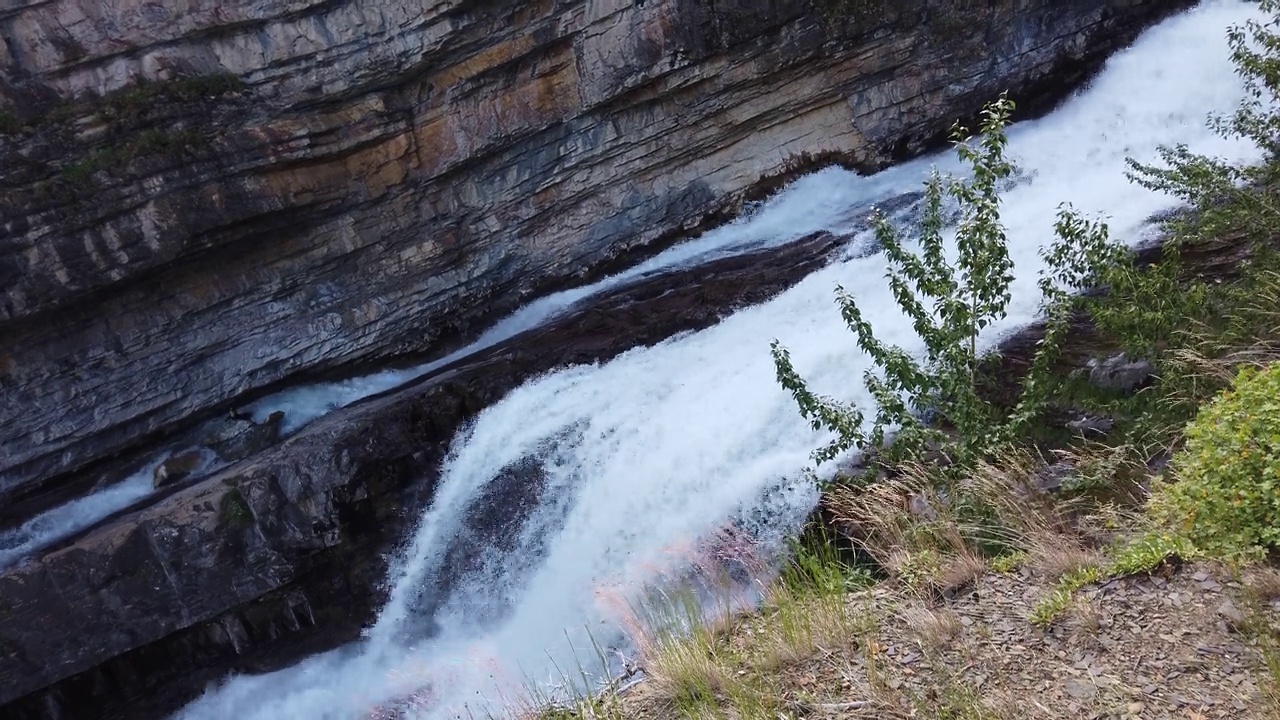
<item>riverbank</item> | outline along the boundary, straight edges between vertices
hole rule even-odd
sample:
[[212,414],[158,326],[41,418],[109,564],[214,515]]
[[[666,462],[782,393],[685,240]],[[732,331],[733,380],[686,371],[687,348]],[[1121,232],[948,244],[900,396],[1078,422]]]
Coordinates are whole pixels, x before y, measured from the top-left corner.
[[[1157,166],[1130,165],[1135,181],[1189,201],[1191,211],[1166,217],[1163,252],[1108,254],[1089,244],[1096,227],[1060,214],[1059,239],[1080,242],[1055,258],[1087,279],[1045,306],[1049,331],[1023,330],[987,365],[975,351],[956,364],[955,338],[988,321],[976,311],[953,322],[942,302],[986,292],[985,255],[964,255],[950,268],[926,219],[922,255],[895,296],[929,343],[931,365],[921,370],[871,342],[850,299],[841,309],[877,364],[869,375],[880,422],[899,429],[887,453],[858,431],[863,417],[848,406],[814,395],[775,344],[779,381],[792,392],[805,417],[851,440],[826,455],[870,447],[877,451],[824,485],[819,507],[778,578],[761,571],[759,609],[748,613],[678,602],[629,622],[634,656],[625,686],[530,712],[538,718],[756,718],[857,717],[980,719],[1027,718],[1280,718],[1280,307],[1280,192],[1273,144],[1275,92],[1259,85],[1261,103],[1248,102],[1219,129],[1272,150],[1259,165],[1236,165],[1170,148]],[[1269,17],[1232,34],[1233,58],[1245,78],[1259,83],[1275,60],[1250,48],[1276,48],[1280,2],[1260,5]],[[969,151],[978,177],[1000,177],[1002,129],[998,122],[978,151]],[[943,408],[926,428],[893,407],[899,397],[910,407]],[[994,184],[962,198],[969,208],[996,208]],[[958,245],[984,229],[960,223]],[[1205,262],[1219,251],[1234,259]]]

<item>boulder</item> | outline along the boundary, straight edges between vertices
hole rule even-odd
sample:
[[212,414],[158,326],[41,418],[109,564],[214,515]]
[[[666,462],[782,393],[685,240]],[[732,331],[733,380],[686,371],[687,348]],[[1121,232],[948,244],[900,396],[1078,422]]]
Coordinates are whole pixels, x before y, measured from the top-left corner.
[[222,462],[232,462],[251,456],[274,444],[280,440],[281,426],[285,413],[278,410],[271,413],[263,423],[256,423],[250,418],[233,416],[205,425],[197,436],[199,442],[212,450]]
[[1089,362],[1089,382],[1095,386],[1102,389],[1124,393],[1134,392],[1149,381],[1154,375],[1155,369],[1151,362],[1144,360],[1132,360],[1123,352],[1101,359],[1095,359]]
[[192,449],[172,454],[159,464],[153,472],[153,485],[157,488],[184,480],[196,472],[203,469],[208,463],[208,459],[203,451],[196,449]]

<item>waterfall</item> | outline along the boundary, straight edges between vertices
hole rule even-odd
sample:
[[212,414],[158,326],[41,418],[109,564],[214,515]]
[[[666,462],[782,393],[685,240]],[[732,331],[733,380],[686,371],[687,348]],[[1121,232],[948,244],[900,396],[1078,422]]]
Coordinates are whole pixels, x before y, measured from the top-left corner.
[[[532,379],[481,414],[453,440],[438,490],[389,576],[391,599],[362,641],[269,675],[232,678],[180,712],[182,718],[304,719],[485,717],[531,685],[574,681],[579,667],[599,668],[594,648],[626,647],[619,610],[654,583],[682,571],[702,542],[729,526],[767,547],[793,529],[815,504],[815,491],[798,476],[824,435],[809,428],[775,380],[768,344],[776,336],[791,350],[794,365],[821,391],[845,400],[864,401],[859,377],[868,366],[832,302],[837,282],[852,290],[882,339],[912,348],[920,346],[882,281],[886,263],[880,255],[855,252],[764,304],[740,310],[714,327],[628,352],[607,363],[567,368]],[[1205,126],[1206,112],[1232,110],[1244,94],[1225,45],[1226,27],[1249,18],[1256,8],[1240,0],[1217,0],[1170,19],[1112,58],[1098,77],[1049,116],[1009,128],[1009,154],[1020,169],[1018,184],[1005,194],[1003,210],[1016,271],[1010,317],[982,336],[988,345],[1035,318],[1039,248],[1050,240],[1059,202],[1107,219],[1113,235],[1135,244],[1151,236],[1150,217],[1173,206],[1173,199],[1141,189],[1124,178],[1126,156],[1153,162],[1158,144],[1180,143],[1233,160],[1255,160],[1256,149],[1216,137]],[[754,214],[656,262],[693,263],[711,253],[793,238],[811,229],[848,227],[850,209],[869,198],[917,192],[929,165],[953,162],[939,155],[866,178],[833,167],[799,179]],[[501,542],[485,547],[467,546],[470,519],[494,497],[514,493],[525,510],[492,518],[502,523]]]

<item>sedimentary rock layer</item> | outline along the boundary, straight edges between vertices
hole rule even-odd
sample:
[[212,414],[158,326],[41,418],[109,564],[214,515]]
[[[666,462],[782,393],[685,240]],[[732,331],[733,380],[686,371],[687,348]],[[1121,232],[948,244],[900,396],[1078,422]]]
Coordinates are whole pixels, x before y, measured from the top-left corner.
[[[139,720],[169,711],[230,670],[262,671],[353,639],[379,606],[387,556],[433,491],[449,442],[462,423],[532,375],[562,365],[608,359],[636,345],[657,342],[677,332],[710,326],[736,307],[761,302],[824,265],[839,239],[820,233],[784,247],[717,261],[693,270],[648,279],[632,287],[610,292],[547,326],[520,335],[475,357],[455,363],[400,390],[326,416],[280,445],[208,479],[179,485],[151,506],[116,517],[28,563],[0,574],[0,716],[21,720],[104,717]],[[515,467],[502,485],[512,492],[487,499],[472,514],[475,542],[496,542],[502,528],[522,522],[521,492],[536,492],[533,474]],[[450,562],[465,565],[468,548],[457,548]]]
[[16,0],[0,16],[0,394],[0,524],[15,521],[83,489],[84,468],[288,380],[437,347],[537,291],[571,282],[725,215],[758,183],[822,158],[869,166],[918,149],[1003,89],[1028,98],[1068,87],[1145,23],[1189,2],[1161,0],[812,0],[566,0],[512,1],[274,0],[163,4],[136,0]]

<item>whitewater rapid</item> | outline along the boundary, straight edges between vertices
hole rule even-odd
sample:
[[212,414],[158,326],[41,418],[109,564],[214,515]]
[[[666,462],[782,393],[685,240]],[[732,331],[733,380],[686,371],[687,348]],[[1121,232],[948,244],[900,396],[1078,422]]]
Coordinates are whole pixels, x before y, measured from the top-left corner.
[[[595,646],[626,649],[621,610],[645,588],[689,565],[694,544],[731,522],[765,544],[793,530],[814,504],[815,490],[798,479],[812,449],[826,438],[801,420],[790,396],[776,385],[768,344],[775,337],[790,349],[795,366],[819,390],[845,400],[865,401],[859,379],[868,365],[832,303],[837,282],[852,290],[882,339],[912,348],[919,346],[883,282],[884,258],[874,255],[847,259],[818,272],[768,303],[739,311],[714,327],[626,353],[607,363],[568,368],[531,380],[482,413],[454,441],[435,497],[388,578],[392,597],[363,641],[268,675],[233,678],[178,713],[188,719],[314,720],[396,716],[413,718],[484,717],[539,683],[572,683],[580,667],[598,673]],[[1216,137],[1204,126],[1207,111],[1230,111],[1244,95],[1224,41],[1227,27],[1251,17],[1256,7],[1239,0],[1216,0],[1147,31],[1133,47],[1113,57],[1092,84],[1044,119],[1011,127],[1009,153],[1022,172],[1018,185],[1004,195],[1003,211],[1016,269],[1010,317],[984,334],[986,344],[1035,319],[1038,248],[1049,241],[1059,202],[1107,219],[1113,235],[1135,244],[1150,237],[1149,217],[1173,207],[1173,201],[1127,182],[1125,156],[1153,162],[1158,144],[1187,143],[1192,149],[1239,161],[1257,159],[1256,148]],[[848,227],[851,203],[886,191],[917,191],[930,162],[952,163],[948,156],[913,163],[869,179],[831,168],[800,179],[748,220],[723,228],[711,240],[724,250],[753,243],[782,242],[812,229]],[[468,507],[505,468],[534,457],[544,480],[539,502],[506,552],[494,549],[445,598],[431,598],[449,541],[456,536]],[[327,402],[317,395],[292,400],[312,407]]]

